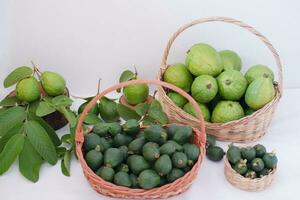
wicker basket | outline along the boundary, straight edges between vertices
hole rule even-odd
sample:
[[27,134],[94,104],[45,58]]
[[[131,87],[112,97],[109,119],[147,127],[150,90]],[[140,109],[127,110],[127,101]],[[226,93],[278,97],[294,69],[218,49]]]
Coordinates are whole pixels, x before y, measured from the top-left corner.
[[[278,81],[274,83],[276,94],[273,100],[262,108],[251,115],[245,117],[238,120],[225,123],[212,123],[206,122],[206,131],[207,133],[215,136],[218,140],[236,142],[248,142],[257,140],[265,134],[269,126],[278,103],[282,95],[282,65],[277,52],[270,42],[260,33],[252,27],[238,20],[225,17],[210,17],[208,18],[204,18],[193,21],[181,27],[174,33],[172,35],[167,44],[162,57],[158,79],[161,80],[164,72],[168,66],[167,64],[167,60],[171,46],[177,37],[185,30],[195,25],[210,22],[223,22],[233,24],[243,28],[255,35],[264,43],[271,52],[276,62],[278,69]],[[181,108],[177,107],[167,95],[163,87],[158,87],[158,99],[161,101],[164,108],[171,120],[175,122],[191,124],[192,126],[201,128],[201,122],[194,117],[184,112]]]
[[193,129],[194,137],[194,143],[200,148],[201,152],[197,161],[191,170],[182,177],[172,183],[165,185],[161,187],[148,190],[140,189],[133,189],[116,185],[112,183],[108,182],[104,180],[100,177],[95,174],[88,166],[84,159],[83,154],[82,148],[84,141],[84,137],[83,132],[82,125],[87,113],[96,102],[107,94],[117,89],[122,88],[129,85],[138,84],[153,84],[162,86],[173,90],[179,93],[189,100],[195,108],[199,115],[199,121],[203,122],[203,118],[200,109],[198,105],[193,99],[193,98],[182,90],[173,85],[163,82],[155,80],[134,80],[125,82],[111,87],[103,91],[90,101],[85,108],[79,120],[76,130],[76,149],[77,155],[83,170],[83,172],[93,189],[99,193],[107,196],[116,197],[126,199],[144,199],[165,198],[177,195],[187,190],[190,186],[197,175],[204,157],[205,155],[205,148],[206,136],[204,126],[201,130],[197,129]]
[[261,178],[249,179],[251,178],[246,178],[243,176],[237,173],[231,166],[227,158],[227,156],[225,156],[224,163],[224,173],[227,180],[234,186],[240,189],[247,191],[256,192],[254,191],[259,191],[263,190],[272,183],[276,170],[277,169],[272,170],[268,175],[264,176]]

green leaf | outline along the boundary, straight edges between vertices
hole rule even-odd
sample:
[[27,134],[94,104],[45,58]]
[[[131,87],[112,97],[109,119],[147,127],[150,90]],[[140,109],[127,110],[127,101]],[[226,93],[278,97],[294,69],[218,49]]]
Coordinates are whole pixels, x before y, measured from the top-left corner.
[[65,155],[66,149],[65,147],[57,147],[56,149],[57,157],[60,158],[61,158]]
[[72,100],[68,97],[64,95],[62,95],[54,97],[51,101],[55,106],[62,107],[67,107],[72,105],[73,100]]
[[71,134],[66,134],[62,136],[61,141],[63,143],[71,144],[72,143],[71,138]]
[[57,156],[56,152],[55,147],[50,138],[45,130],[38,122],[33,120],[29,120],[24,123],[24,128],[28,138],[30,142],[38,153],[40,154],[42,158],[52,165],[55,165],[57,161]]
[[141,123],[145,126],[147,126],[157,124],[157,122],[155,120],[148,116],[145,116],[143,119],[143,123]]
[[122,118],[127,121],[127,120],[132,119],[134,119],[139,120],[140,118],[140,116],[136,113],[137,112],[133,110],[128,107],[121,104],[117,104],[117,110],[121,118]]
[[34,148],[28,139],[25,138],[24,146],[19,156],[19,170],[24,177],[33,182],[37,182],[39,178],[39,173],[43,160],[42,158],[39,154]]
[[143,116],[147,113],[150,106],[148,103],[139,103],[141,104],[137,104],[135,107],[135,110],[138,115]]
[[161,106],[160,102],[155,99],[153,99],[150,105],[150,108],[148,109],[155,109],[162,110],[162,106]]
[[84,122],[87,124],[92,125],[94,125],[102,121],[98,116],[99,115],[97,115],[93,113],[87,113],[86,117]]
[[22,66],[17,68],[13,71],[5,78],[4,83],[4,87],[7,88],[15,84],[21,80],[28,77],[32,75],[33,71],[32,68],[26,66]]
[[12,96],[11,97],[7,97],[0,102],[0,106],[7,107],[16,106],[20,101],[16,98],[18,97]]
[[[136,74],[129,70],[125,70],[124,73],[123,71],[119,79],[119,83],[125,82],[133,79],[136,79]],[[118,89],[117,92],[121,92],[121,89]]]
[[63,114],[70,124],[71,127],[75,127],[77,123],[77,120],[75,114],[73,112],[66,108],[61,106],[62,107],[57,108],[57,110]]
[[0,137],[6,134],[6,132],[10,130],[12,128],[17,124],[24,121],[26,117],[25,107],[24,109],[24,107],[16,106],[17,107],[12,107],[2,112],[0,116]]
[[41,101],[38,106],[36,110],[36,115],[40,117],[48,115],[56,111],[55,107],[48,103],[49,102]]
[[33,120],[37,122],[44,128],[54,145],[57,146],[61,145],[61,142],[54,129],[47,123],[45,121],[43,118],[37,116],[33,113],[29,112],[28,117],[31,120]]
[[35,114],[40,102],[40,100],[39,100],[29,103],[29,107],[28,111]]
[[6,144],[11,137],[17,134],[21,134],[24,131],[23,122],[20,122],[17,124],[9,130],[2,136],[1,135],[0,142],[0,151],[1,153],[3,149]]
[[64,157],[61,162],[61,169],[62,173],[66,176],[70,176],[70,165],[71,155],[71,151],[66,151],[64,155]]
[[4,113],[7,109],[7,108],[2,107],[4,108],[0,108],[0,114],[1,116],[3,112]]
[[167,124],[168,122],[168,118],[166,114],[161,110],[157,109],[149,109],[148,113],[149,117],[150,117],[157,121],[158,123],[163,124]]
[[22,151],[24,143],[24,135],[20,134],[17,134],[12,137],[8,141],[0,155],[0,175],[1,175],[7,171],[20,153]]

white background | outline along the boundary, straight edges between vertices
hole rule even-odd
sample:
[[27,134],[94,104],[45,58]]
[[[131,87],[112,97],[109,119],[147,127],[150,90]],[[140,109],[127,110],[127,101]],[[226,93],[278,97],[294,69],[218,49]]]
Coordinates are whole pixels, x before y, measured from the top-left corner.
[[[299,35],[300,3],[296,0],[281,1],[277,0],[257,0],[247,1],[233,0],[221,1],[213,0],[207,1],[193,0],[154,0],[150,1],[132,0],[112,0],[108,1],[94,0],[24,0],[20,1],[12,0],[0,0],[0,82],[13,68],[23,65],[30,65],[31,59],[43,70],[49,70],[61,73],[66,79],[72,94],[83,96],[95,94],[98,78],[102,78],[101,89],[116,83],[122,70],[136,65],[141,78],[154,79],[158,71],[162,53],[170,34],[183,24],[193,19],[215,15],[233,17],[248,23],[256,28],[268,38],[279,52],[284,66],[284,96],[268,133],[260,142],[266,145],[270,150],[275,148],[279,158],[279,169],[273,184],[263,192],[255,193],[243,192],[231,186],[223,176],[223,163],[215,163],[205,160],[197,179],[189,191],[177,197],[177,199],[289,199],[298,199],[300,192],[298,188],[300,183],[299,158],[299,134],[296,126],[300,119],[300,113],[299,100],[300,96],[299,61]],[[68,178],[61,175],[58,164],[54,167],[44,165],[41,171],[39,183],[33,184],[21,177],[15,164],[5,175],[0,177],[0,192],[2,200],[37,199],[107,199],[92,190],[83,176],[79,163],[75,161],[72,164],[72,176]],[[219,23],[211,23],[194,27],[185,32],[176,41],[170,56],[169,63],[183,62],[186,50],[193,44],[199,42],[209,43],[219,50],[228,48],[237,51],[242,58],[244,71],[250,66],[258,63],[267,64],[275,70],[275,64],[271,55],[263,44],[246,31],[231,25]],[[2,98],[9,90],[5,90],[1,87],[0,94]],[[226,143],[219,143],[226,148]]]

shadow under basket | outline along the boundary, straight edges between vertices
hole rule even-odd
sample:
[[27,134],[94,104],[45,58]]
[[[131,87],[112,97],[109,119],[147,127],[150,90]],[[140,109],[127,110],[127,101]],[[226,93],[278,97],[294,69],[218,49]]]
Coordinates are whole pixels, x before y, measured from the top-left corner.
[[193,128],[193,143],[198,146],[201,151],[197,161],[194,165],[193,168],[182,177],[173,182],[160,187],[155,188],[147,190],[143,189],[132,189],[127,187],[119,186],[104,180],[93,172],[88,166],[84,158],[82,146],[83,148],[84,138],[82,125],[87,113],[97,101],[109,93],[117,89],[125,87],[129,85],[138,84],[154,84],[163,86],[171,89],[181,94],[187,98],[195,108],[199,116],[199,120],[203,122],[203,117],[201,113],[200,109],[195,101],[192,97],[179,88],[173,85],[163,82],[155,80],[133,80],[131,81],[125,82],[111,87],[103,91],[90,101],[85,108],[80,117],[76,130],[76,152],[85,176],[90,184],[96,192],[107,196],[125,199],[147,199],[166,198],[177,195],[187,190],[191,185],[194,179],[196,178],[202,162],[205,155],[205,145],[206,141],[205,126],[201,129],[197,129]]
[[[277,65],[278,71],[278,81],[273,83],[276,91],[274,99],[262,108],[253,113],[252,115],[246,116],[238,120],[225,123],[215,123],[205,122],[206,131],[207,133],[215,136],[219,141],[242,142],[246,142],[255,141],[262,137],[267,131],[272,119],[278,103],[282,95],[282,65],[278,53],[269,41],[260,33],[252,27],[236,19],[224,17],[207,17],[209,18],[204,18],[193,21],[179,28],[171,37],[168,42],[164,51],[158,76],[158,80],[162,80],[163,74],[168,67],[167,60],[172,44],[179,35],[187,29],[195,25],[210,22],[223,22],[236,25],[247,30],[259,38],[271,52]],[[164,110],[167,114],[172,122],[176,122],[185,124],[189,124],[195,127],[201,128],[201,122],[175,105],[172,100],[168,97],[164,88],[162,87],[158,87],[158,99],[160,100]]]

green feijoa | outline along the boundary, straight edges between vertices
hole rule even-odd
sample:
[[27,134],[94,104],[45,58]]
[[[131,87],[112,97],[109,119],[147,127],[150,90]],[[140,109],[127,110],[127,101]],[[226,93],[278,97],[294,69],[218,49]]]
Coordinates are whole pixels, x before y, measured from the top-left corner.
[[140,126],[138,121],[135,119],[131,119],[127,121],[126,121],[124,125],[123,126],[123,131],[128,134],[138,134],[140,130]]
[[101,168],[97,170],[96,174],[102,178],[103,179],[107,181],[112,182],[114,177],[115,172],[113,168],[104,166],[101,167]]
[[256,153],[255,148],[251,147],[246,147],[241,149],[241,154],[244,159],[247,159],[247,161],[250,161],[254,159],[256,155]]
[[175,152],[172,157],[172,163],[174,167],[179,168],[183,168],[187,166],[188,159],[185,153],[179,152]]
[[124,156],[121,150],[117,148],[110,148],[106,150],[104,154],[104,162],[105,166],[114,168],[115,167],[122,163],[122,162],[124,158]]
[[159,146],[155,143],[150,142],[152,143],[147,142],[149,143],[147,143],[143,146],[142,153],[144,157],[147,161],[152,162],[156,160],[160,157],[160,153]]
[[160,125],[151,125],[151,126],[145,129],[144,132],[146,140],[150,141],[151,142],[155,142],[160,144],[164,143],[167,139],[167,134],[165,129]]
[[121,133],[122,129],[121,125],[117,122],[112,122],[114,123],[109,123],[109,128],[108,132],[113,136],[117,135],[117,134]]
[[122,171],[128,173],[129,172],[129,168],[127,164],[121,163],[116,169],[117,172]]
[[261,158],[265,155],[266,151],[266,149],[263,145],[259,144],[256,144],[254,147],[254,148],[256,152],[256,157],[260,157]]
[[107,142],[110,146],[111,148],[113,145],[113,138],[109,137],[107,137],[105,138]]
[[126,160],[128,156],[128,147],[124,145],[122,146],[119,147],[119,148],[122,153],[123,157],[123,160]]
[[235,146],[232,143],[231,145],[230,143],[229,148],[227,152],[227,157],[229,161],[233,164],[235,164],[239,161],[240,161],[242,157],[241,158],[241,153],[240,148]]
[[132,155],[128,157],[127,162],[128,165],[130,170],[136,175],[137,175],[142,171],[146,169],[149,169],[150,167],[150,166],[146,160],[145,160],[143,156],[137,155]]
[[176,150],[176,148],[174,144],[169,142],[168,142],[164,144],[159,148],[161,156],[163,154],[172,155]]
[[183,151],[183,149],[182,145],[181,145],[176,142],[172,140],[168,140],[170,141],[167,141],[167,143],[170,143],[174,145],[176,149],[176,151],[181,152]]
[[136,175],[134,174],[130,174],[129,176],[132,184],[132,188],[139,188],[138,179]]
[[150,189],[155,187],[159,185],[160,183],[160,177],[155,171],[150,169],[146,169],[139,174],[138,179],[139,184],[141,188],[146,189]]
[[185,173],[186,173],[191,170],[192,166],[186,166],[186,167],[182,169]]
[[257,178],[257,173],[254,171],[250,169],[243,175],[247,178],[251,178],[252,179]]
[[89,133],[91,134],[85,135],[84,140],[84,149],[87,151],[94,149],[97,147],[99,147],[101,144],[101,140],[99,136],[93,133]]
[[160,178],[160,182],[159,186],[162,186],[168,183],[168,181],[166,177],[167,176],[163,176],[161,177]]
[[170,124],[166,129],[168,136],[168,138],[173,138],[174,135],[178,127],[178,125],[173,123],[174,124]]
[[189,143],[185,143],[183,146],[184,153],[187,155],[188,159],[188,165],[191,166],[195,163],[198,158],[200,153],[200,149],[194,144]]
[[169,156],[165,154],[166,155],[159,156],[161,157],[157,159],[154,165],[154,168],[157,173],[161,176],[163,176],[169,173],[172,169],[172,162]]
[[143,146],[145,142],[145,138],[143,137],[139,137],[141,138],[137,138],[130,142],[128,146],[128,153],[131,154],[140,154],[142,151]]
[[190,142],[192,138],[193,133],[192,131],[192,127],[190,126],[179,126],[175,132],[175,133],[172,139],[176,142],[180,144],[183,144],[187,142]]
[[270,173],[270,169],[265,168],[259,172],[258,173],[259,177],[262,178],[264,176],[268,175]]
[[175,168],[173,168],[169,174],[168,173],[167,178],[168,182],[172,182],[178,179],[183,176],[185,175],[183,174],[185,174],[183,170]]
[[216,145],[216,137],[212,135],[208,134],[207,133],[206,147],[211,147]]
[[100,140],[100,146],[97,146],[95,149],[100,151],[103,152],[107,149],[111,147],[111,144],[103,137],[101,137]]
[[255,171],[256,172],[258,172],[264,169],[264,165],[265,167],[263,160],[260,158],[254,158],[251,162],[251,169]]
[[101,152],[94,150],[89,151],[85,156],[85,159],[88,166],[94,171],[100,167],[102,165],[103,161],[103,156]]
[[139,132],[136,137],[138,138],[142,137],[145,137],[144,131],[139,131]]
[[132,138],[130,136],[119,133],[119,135],[118,133],[115,137],[114,135],[113,142],[114,146],[119,147],[125,145],[127,146],[132,140]]
[[108,134],[109,128],[109,124],[107,123],[101,122],[93,126],[93,132],[102,137],[106,136]]
[[245,160],[241,159],[240,161],[235,164],[234,165],[234,170],[238,173],[242,175],[244,175],[248,170],[247,164],[247,160]]
[[219,161],[223,159],[225,153],[223,149],[221,147],[217,146],[209,146],[206,150],[206,155],[209,160],[215,161]]
[[115,184],[120,186],[131,187],[132,183],[131,182],[130,175],[129,177],[128,173],[121,171],[120,171],[116,173],[114,177],[114,182]]
[[263,156],[263,160],[266,168],[271,169],[273,169],[277,167],[277,164],[278,160],[275,154],[276,153],[267,153]]

